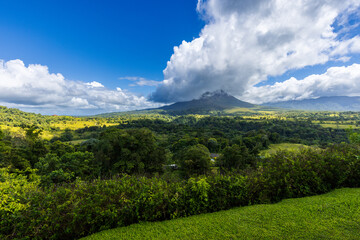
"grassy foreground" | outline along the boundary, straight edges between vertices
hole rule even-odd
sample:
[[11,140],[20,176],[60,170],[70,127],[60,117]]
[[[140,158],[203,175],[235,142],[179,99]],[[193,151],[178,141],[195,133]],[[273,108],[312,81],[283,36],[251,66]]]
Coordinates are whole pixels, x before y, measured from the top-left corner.
[[83,238],[83,240],[112,239],[360,239],[360,189],[339,189],[330,193],[318,196],[284,200],[276,204],[247,206],[224,211],[161,222],[143,223],[105,231]]

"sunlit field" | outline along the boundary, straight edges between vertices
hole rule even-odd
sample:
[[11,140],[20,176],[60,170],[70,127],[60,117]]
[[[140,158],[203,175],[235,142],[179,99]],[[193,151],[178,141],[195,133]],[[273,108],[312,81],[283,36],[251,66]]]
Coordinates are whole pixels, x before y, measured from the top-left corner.
[[271,144],[269,147],[269,149],[263,150],[261,151],[259,155],[261,156],[268,157],[271,155],[275,154],[279,151],[283,151],[298,152],[302,150],[310,148],[310,146],[305,145],[301,144],[287,143],[283,143],[279,144]]

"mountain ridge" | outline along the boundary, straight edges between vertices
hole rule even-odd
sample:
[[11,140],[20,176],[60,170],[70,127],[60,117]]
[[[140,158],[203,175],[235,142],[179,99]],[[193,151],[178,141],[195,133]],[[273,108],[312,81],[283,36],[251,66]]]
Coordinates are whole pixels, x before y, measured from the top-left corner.
[[200,96],[200,98],[187,101],[177,102],[170,105],[164,106],[157,109],[159,109],[171,112],[199,113],[211,111],[221,111],[226,109],[237,108],[235,107],[242,108],[252,108],[258,105],[256,105],[246,102],[240,100],[230,95],[226,92],[222,90],[218,90],[213,92],[206,92]]
[[326,97],[320,97],[315,99],[293,100],[281,102],[271,102],[262,104],[262,106],[274,107],[278,108],[291,109],[301,110],[322,111],[360,111],[360,96],[349,97],[347,96],[328,96]]

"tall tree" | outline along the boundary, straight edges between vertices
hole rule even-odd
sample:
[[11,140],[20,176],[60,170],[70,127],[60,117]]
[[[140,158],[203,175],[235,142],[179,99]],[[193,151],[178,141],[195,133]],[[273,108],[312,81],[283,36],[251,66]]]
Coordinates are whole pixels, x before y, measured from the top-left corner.
[[244,145],[240,145],[234,144],[234,145],[226,147],[223,151],[219,158],[217,160],[216,164],[220,169],[221,173],[222,172],[237,170],[241,170],[245,168],[249,165],[255,160],[255,156],[249,153],[248,148]]
[[146,128],[122,130],[113,128],[107,130],[101,134],[96,153],[97,159],[103,163],[103,168],[106,172],[117,173],[139,174],[161,172],[166,159],[165,150],[157,145],[156,140],[152,132]]
[[210,152],[209,151],[207,147],[201,144],[197,144],[197,145],[187,147],[187,148],[183,149],[180,153],[176,155],[176,161],[179,165],[180,169],[186,177],[190,177],[194,175],[206,174],[210,172],[211,168]]

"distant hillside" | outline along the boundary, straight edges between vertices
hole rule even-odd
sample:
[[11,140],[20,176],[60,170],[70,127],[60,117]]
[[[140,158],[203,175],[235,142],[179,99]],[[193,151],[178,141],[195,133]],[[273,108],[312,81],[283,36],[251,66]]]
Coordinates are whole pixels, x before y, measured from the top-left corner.
[[293,101],[289,101],[273,103],[266,103],[262,105],[266,106],[275,107],[280,108],[305,110],[326,111],[360,111],[360,97],[335,96],[336,97],[322,97],[315,99],[309,99]]
[[179,102],[166,106],[159,108],[168,112],[185,113],[202,113],[212,111],[221,111],[226,109],[237,108],[252,108],[256,106],[252,104],[242,101],[228,94],[222,90],[212,92],[206,92],[198,99],[190,100],[192,101]]
[[4,106],[0,106],[0,125],[13,126],[17,127],[24,126],[29,126],[33,125],[46,126],[48,125],[49,119],[51,119],[51,116],[46,116],[39,114],[25,112],[15,108],[8,108]]

